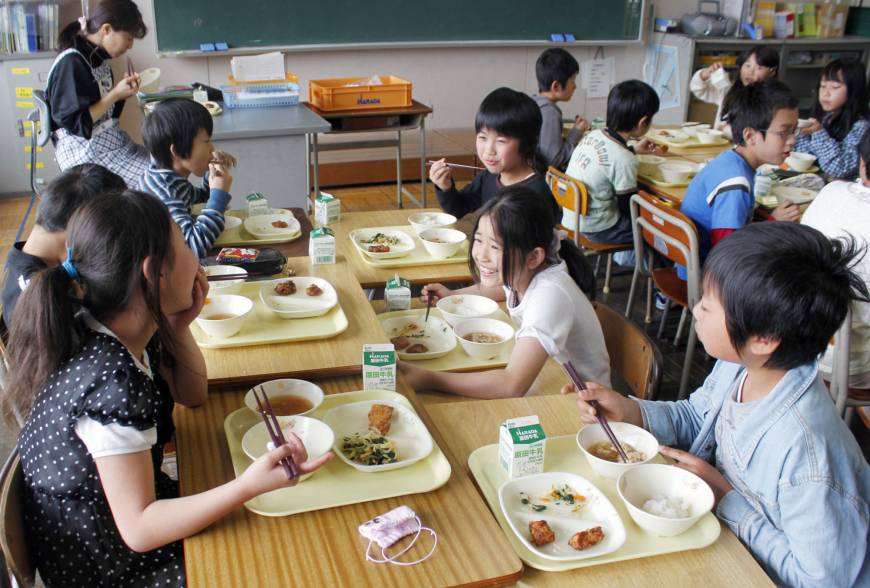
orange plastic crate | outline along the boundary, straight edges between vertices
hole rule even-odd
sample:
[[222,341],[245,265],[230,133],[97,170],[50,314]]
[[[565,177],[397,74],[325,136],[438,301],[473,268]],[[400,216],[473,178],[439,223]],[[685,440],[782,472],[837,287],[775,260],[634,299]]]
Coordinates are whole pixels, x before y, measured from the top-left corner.
[[412,86],[411,82],[392,75],[380,75],[383,85],[365,85],[348,87],[348,84],[367,79],[358,77],[337,78],[309,81],[309,102],[321,110],[326,111],[355,110],[373,109],[389,107],[394,108],[412,106]]

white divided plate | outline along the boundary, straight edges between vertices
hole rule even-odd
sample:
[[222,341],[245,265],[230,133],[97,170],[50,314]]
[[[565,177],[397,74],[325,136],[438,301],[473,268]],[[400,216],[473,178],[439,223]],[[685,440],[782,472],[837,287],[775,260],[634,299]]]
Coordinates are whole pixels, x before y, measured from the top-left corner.
[[[316,277],[305,277],[295,276],[291,278],[284,278],[267,282],[260,287],[260,298],[264,305],[271,311],[286,319],[316,317],[326,313],[338,304],[338,297],[335,288],[326,280]],[[274,289],[279,282],[294,281],[297,289],[295,293],[290,295],[281,295],[275,294]],[[310,284],[315,284],[324,292],[318,296],[309,296],[304,292]]]
[[[387,259],[403,257],[409,254],[416,246],[413,238],[403,231],[393,230],[363,229],[359,229],[351,232],[349,236],[357,248],[373,259]],[[400,241],[395,245],[390,245],[390,251],[380,253],[368,251],[369,243],[363,243],[363,241],[369,240],[379,233],[389,237],[395,237]]]
[[434,315],[430,314],[428,321],[424,323],[425,309],[418,314],[411,316],[402,316],[383,319],[381,323],[387,335],[390,339],[398,336],[405,329],[412,324],[418,325],[415,329],[409,331],[408,339],[411,341],[411,345],[419,343],[425,345],[430,351],[422,353],[408,353],[397,349],[398,357],[403,360],[425,360],[438,358],[447,355],[456,347],[457,343],[452,327],[442,319]]
[[[339,406],[330,410],[323,415],[322,420],[331,427],[335,434],[334,452],[339,458],[352,467],[363,472],[378,472],[396,469],[408,466],[428,456],[433,448],[433,441],[429,432],[417,415],[408,408],[395,402],[383,400],[368,400]],[[341,452],[344,437],[358,433],[362,435],[368,431],[368,414],[373,404],[387,405],[393,408],[393,412],[390,431],[385,436],[396,444],[398,461],[394,463],[368,466],[351,461]]]
[[[620,517],[612,504],[602,492],[587,479],[573,473],[559,472],[547,472],[506,481],[499,489],[498,493],[500,506],[511,528],[529,550],[543,558],[556,561],[572,561],[596,557],[618,550],[626,542],[626,530]],[[578,493],[586,497],[585,506],[575,513],[568,508],[561,508],[549,503],[544,511],[537,512],[521,502],[520,493],[524,493],[534,500],[549,493],[554,486],[558,487],[566,484]],[[578,552],[567,543],[575,533],[601,525],[605,536],[599,544]],[[529,522],[545,519],[556,536],[555,541],[542,546],[536,546],[530,542]]]
[[[256,238],[261,239],[268,239],[292,236],[301,231],[301,226],[298,220],[292,215],[274,214],[258,215],[244,219],[244,227],[246,231]],[[271,224],[275,222],[281,222],[286,223],[287,227],[276,227]]]

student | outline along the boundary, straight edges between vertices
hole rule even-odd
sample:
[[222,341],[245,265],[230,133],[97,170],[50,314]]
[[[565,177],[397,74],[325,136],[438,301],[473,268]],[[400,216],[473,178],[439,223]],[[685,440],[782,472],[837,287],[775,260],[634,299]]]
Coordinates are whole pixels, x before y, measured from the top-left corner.
[[126,188],[122,177],[97,164],[81,164],[68,169],[53,179],[41,195],[34,227],[26,241],[15,243],[9,252],[6,264],[6,275],[2,296],[3,307],[2,312],[4,322],[8,326],[12,324],[13,311],[20,294],[27,287],[31,274],[46,268],[58,266],[66,257],[66,228],[72,214],[88,200],[99,194],[123,192]]
[[[868,300],[867,286],[849,269],[861,254],[853,242],[831,241],[816,230],[793,223],[757,223],[736,233],[714,249],[705,267],[703,297],[693,310],[696,330],[707,353],[719,360],[703,384],[688,399],[672,402],[631,399],[591,382],[577,399],[583,421],[595,422],[595,412],[587,402],[598,399],[604,417],[645,427],[659,439],[661,453],[704,479],[714,492],[714,512],[740,538],[778,586],[867,586],[870,581],[868,538],[870,469],[852,434],[837,413],[828,392],[817,375],[816,359],[844,318],[850,300]],[[569,384],[561,392],[574,392]]]
[[[755,205],[753,192],[756,169],[763,164],[780,165],[794,147],[798,116],[797,100],[786,85],[776,80],[769,80],[741,88],[735,92],[729,116],[736,147],[721,154],[707,164],[691,182],[686,191],[680,210],[694,222],[699,236],[700,260],[702,265],[711,248],[729,235],[750,222]],[[775,220],[797,221],[800,216],[799,207],[787,200],[772,211],[771,217]],[[680,277],[686,279],[685,267],[678,267]]]
[[435,187],[439,203],[444,211],[459,218],[475,212],[507,186],[528,186],[555,211],[558,207],[542,174],[543,164],[538,161],[537,148],[542,119],[540,109],[530,97],[523,93],[504,87],[495,90],[485,97],[475,117],[476,143],[477,156],[487,169],[461,190],[456,189],[450,168],[443,158],[431,166],[429,176]]
[[315,470],[331,457],[331,453],[310,462],[298,437],[257,459],[241,476],[217,488],[193,496],[179,497],[177,485],[161,472],[163,446],[173,435],[172,413],[175,402],[191,408],[207,400],[206,364],[188,328],[203,306],[208,290],[206,277],[162,203],[147,194],[131,191],[94,197],[74,214],[68,230],[68,257],[62,265],[36,273],[19,302],[9,344],[10,375],[4,403],[27,419],[17,439],[24,477],[24,509],[25,527],[38,569],[47,586],[81,586],[184,585],[184,569],[181,539],[193,535],[262,492],[293,485],[278,462],[291,454],[303,473]]
[[830,178],[854,179],[858,172],[858,146],[870,125],[870,112],[864,66],[860,61],[849,59],[831,61],[821,72],[818,99],[808,126],[802,130],[794,150],[815,155],[823,173]]
[[486,296],[498,301],[507,300],[508,310],[516,326],[516,342],[506,368],[474,373],[452,373],[431,371],[417,367],[411,362],[399,362],[399,369],[416,390],[433,389],[476,398],[518,397],[526,394],[549,356],[561,363],[570,360],[583,376],[593,381],[610,381],[609,360],[601,329],[589,297],[594,293],[595,279],[587,260],[577,247],[554,229],[555,221],[551,207],[529,188],[524,186],[507,188],[499,198],[488,201],[482,210],[474,230],[473,244],[469,256],[469,265],[475,285],[454,292],[438,283],[424,287],[424,297],[432,296],[439,299],[454,294],[473,294]]
[[[817,229],[831,239],[850,236],[866,247],[870,247],[870,174],[867,169],[870,164],[870,130],[864,136],[860,145],[859,182],[834,181],[824,187],[803,214],[801,223]],[[849,388],[870,389],[870,304],[855,302],[852,306],[852,321],[849,368]],[[870,288],[870,253],[866,255],[852,268]],[[833,361],[833,345],[829,345],[820,363],[820,370],[824,378],[830,381]]]
[[[212,139],[213,119],[205,107],[195,101],[184,99],[171,99],[159,103],[143,123],[142,132],[145,145],[151,153],[152,161],[142,179],[142,187],[162,200],[181,229],[188,246],[201,258],[206,256],[225,226],[224,213],[231,198],[229,192],[233,181],[228,168],[237,162],[232,156],[213,149]],[[200,215],[194,219],[190,208],[196,203],[207,203]],[[187,178],[192,174],[202,177],[202,186],[197,188]]]
[[746,86],[775,77],[779,66],[779,51],[772,47],[758,45],[753,47],[739,57],[737,61],[738,71],[734,81],[729,80],[727,86],[723,88],[717,87],[712,80],[714,73],[719,70],[724,70],[724,66],[721,62],[717,62],[705,68],[699,69],[693,76],[690,82],[690,90],[698,100],[718,105],[713,128],[723,130],[730,136],[730,125],[723,119],[736,92]]
[[[635,154],[653,153],[656,145],[650,140],[642,137],[647,133],[659,108],[659,98],[650,86],[638,80],[628,80],[618,84],[611,89],[607,100],[607,127],[587,134],[572,154],[566,172],[570,176],[582,181],[588,190],[589,204],[588,214],[580,218],[579,230],[591,240],[600,243],[630,243],[633,238],[630,215],[628,211],[628,198],[637,192],[637,162]],[[574,227],[574,212],[565,209],[562,216],[562,226]],[[638,144],[632,148],[627,145],[628,139],[639,139]]]
[[45,92],[51,116],[50,123],[56,158],[61,171],[83,163],[94,163],[104,166],[122,177],[128,186],[135,188],[148,164],[148,154],[142,146],[135,143],[118,125],[126,99],[136,94],[139,86],[139,74],[126,75],[116,86],[109,60],[121,57],[133,46],[133,39],[143,39],[147,30],[136,4],[129,0],[101,0],[88,20],[83,17],[65,26],[58,38],[60,52],[49,71]]
[[579,64],[573,56],[562,48],[550,48],[542,52],[536,63],[536,74],[538,85],[538,94],[531,96],[540,108],[542,117],[539,145],[539,150],[548,165],[564,170],[574,149],[584,134],[590,127],[589,122],[582,116],[576,116],[574,126],[566,138],[562,138],[562,112],[556,103],[570,101],[576,89],[576,80],[579,70]]

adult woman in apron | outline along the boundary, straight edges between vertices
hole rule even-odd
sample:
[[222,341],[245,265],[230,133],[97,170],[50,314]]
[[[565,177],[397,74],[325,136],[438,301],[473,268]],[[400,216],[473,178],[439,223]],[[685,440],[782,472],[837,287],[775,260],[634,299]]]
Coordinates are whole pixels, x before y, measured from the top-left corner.
[[138,91],[138,74],[127,74],[116,86],[108,60],[121,56],[132,47],[134,39],[142,39],[147,31],[137,6],[130,0],[102,0],[89,18],[83,17],[65,27],[59,35],[60,52],[49,71],[46,92],[51,118],[51,131],[57,159],[61,171],[82,163],[97,163],[120,175],[131,188],[136,188],[151,159],[144,147],[135,143],[118,125],[125,100]]

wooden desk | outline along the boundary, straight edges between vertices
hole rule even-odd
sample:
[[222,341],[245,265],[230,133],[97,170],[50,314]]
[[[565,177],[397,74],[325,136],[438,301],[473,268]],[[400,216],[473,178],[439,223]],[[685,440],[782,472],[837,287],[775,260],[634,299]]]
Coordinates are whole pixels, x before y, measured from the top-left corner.
[[[410,214],[423,211],[390,210],[382,211],[359,212],[342,214],[340,221],[329,226],[335,231],[338,261],[346,263],[363,288],[383,288],[387,280],[392,279],[396,273],[418,286],[433,282],[471,282],[471,277],[466,260],[448,264],[383,269],[368,264],[363,260],[347,235],[355,229],[370,227],[401,226],[410,226],[407,219]],[[440,209],[425,209],[439,213]]]
[[[426,208],[426,180],[428,175],[426,169],[426,146],[425,117],[433,112],[432,108],[412,99],[412,106],[397,108],[379,108],[360,110],[324,111],[310,104],[305,104],[312,112],[326,120],[331,126],[331,130],[318,132],[330,135],[378,132],[396,132],[396,139],[344,141],[333,143],[319,144],[317,132],[311,133],[309,150],[312,160],[314,191],[315,195],[319,193],[319,169],[318,152],[340,150],[391,147],[396,147],[397,208],[403,208],[403,195],[421,207]],[[402,187],[402,131],[419,129],[421,136],[420,159],[421,201],[417,201],[415,196]]]
[[[451,458],[442,439],[423,410],[413,391],[401,387],[450,461],[453,472],[447,483],[436,491],[277,518],[259,516],[241,508],[184,542],[187,585],[192,588],[207,586],[435,586],[456,585],[501,586],[515,583],[522,572],[522,563],[513,552],[465,471],[464,464]],[[223,431],[225,416],[243,405],[244,388],[234,388],[211,394],[205,406],[194,409],[177,408],[175,414],[178,460],[182,495],[198,493],[226,482],[234,476]],[[432,558],[419,565],[406,567],[367,563],[363,554],[365,543],[356,531],[358,524],[402,504],[407,505],[420,515],[424,523],[438,532],[438,547]],[[362,389],[361,377],[357,376],[317,381],[327,394]]]
[[[708,588],[723,586],[773,586],[770,580],[736,536],[723,526],[720,536],[713,545],[705,549],[681,552],[650,558],[631,560],[558,573],[543,572],[527,566],[521,584],[537,587],[616,586],[701,586]],[[427,405],[426,410],[446,445],[441,445],[467,470],[467,460],[472,451],[481,446],[498,442],[498,425],[507,418],[537,414],[548,436],[572,434],[581,426],[574,398],[552,396],[518,399],[476,401],[453,404]]]
[[260,381],[284,377],[320,377],[336,375],[357,374],[361,369],[362,347],[364,343],[383,343],[388,342],[366,297],[347,264],[340,262],[335,265],[311,265],[308,257],[288,258],[288,267],[292,267],[299,276],[311,275],[325,278],[336,288],[341,306],[350,324],[343,333],[328,339],[258,346],[202,350],[207,365],[209,384]]

